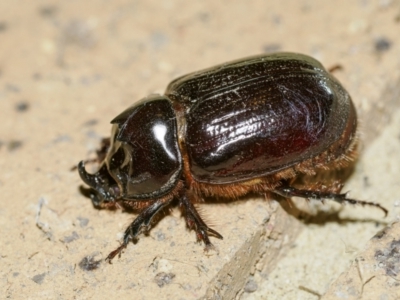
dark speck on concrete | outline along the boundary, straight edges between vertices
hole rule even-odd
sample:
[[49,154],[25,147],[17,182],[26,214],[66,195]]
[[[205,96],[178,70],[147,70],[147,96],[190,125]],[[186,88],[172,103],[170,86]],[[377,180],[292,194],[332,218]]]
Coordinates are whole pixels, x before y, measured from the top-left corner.
[[41,80],[42,78],[42,74],[39,73],[35,73],[32,75],[32,79],[35,80]]
[[7,23],[3,21],[0,21],[0,33],[6,31],[8,27]]
[[75,240],[79,239],[79,235],[74,231],[70,234],[72,235],[66,236],[64,237],[63,240],[64,243],[69,243]]
[[274,15],[273,14],[272,19],[273,24],[278,25],[280,25],[282,22],[282,17],[279,15]]
[[45,17],[53,17],[57,13],[58,9],[56,6],[50,5],[46,5],[48,6],[43,6],[39,8],[39,12],[40,16]]
[[207,12],[199,12],[201,13],[197,13],[199,14],[197,15],[199,19],[201,22],[205,23],[209,22],[210,18],[210,14]]
[[32,277],[32,279],[35,283],[40,284],[42,284],[44,279],[46,275],[46,273],[40,273],[42,274],[38,274]]
[[100,136],[93,130],[88,130],[86,134],[88,136],[86,137],[93,138],[97,138]]
[[371,185],[369,179],[369,177],[368,176],[364,176],[363,179],[363,183],[365,188],[370,187]]
[[93,258],[98,254],[93,254],[95,255],[89,255],[83,258],[79,263],[79,267],[84,270],[87,271],[92,271],[98,269],[102,261],[101,259],[97,260]]
[[267,44],[265,45],[264,45],[262,50],[266,53],[271,53],[276,52],[281,50],[281,45],[277,44]]
[[7,146],[9,147],[7,147],[9,151],[14,151],[22,147],[23,143],[21,142],[23,141],[13,140],[9,142]]
[[162,241],[165,240],[165,235],[162,231],[158,231],[157,233],[156,231],[156,238],[158,241]]
[[71,142],[71,140],[72,140],[70,136],[66,135],[60,135],[56,137],[52,142],[56,144],[62,142]]
[[390,49],[391,45],[392,45],[391,41],[384,37],[380,37],[376,39],[374,43],[375,49],[378,52],[384,52]]
[[15,109],[19,112],[24,112],[28,110],[29,108],[29,103],[25,102],[26,101],[22,101],[18,103],[17,103],[15,107]]
[[92,76],[82,76],[79,81],[82,85],[89,85],[94,84],[102,80],[102,76],[98,74],[96,74]]
[[79,222],[79,226],[82,227],[86,227],[88,225],[89,221],[89,219],[81,217],[78,217],[77,219]]
[[151,36],[151,44],[154,50],[160,50],[164,45],[168,43],[168,37],[162,32],[154,32]]
[[159,287],[163,287],[163,286],[171,283],[173,279],[176,275],[172,273],[159,272],[155,277],[155,281]]
[[383,268],[388,276],[393,276],[395,277],[400,274],[400,240],[393,240],[387,248],[378,250],[376,251],[374,256],[375,258],[379,263],[379,267]]
[[6,86],[6,90],[10,92],[19,93],[21,91],[20,87],[16,86],[18,85],[11,84],[7,84]]
[[93,126],[97,124],[98,124],[98,120],[96,119],[91,119],[89,120],[84,123],[83,122],[83,126]]
[[96,43],[92,26],[91,27],[87,21],[75,19],[70,21],[63,29],[62,34],[62,38],[65,45],[69,44],[70,45],[74,44],[84,48],[89,48],[93,47]]
[[244,291],[247,293],[251,293],[255,292],[258,288],[258,285],[251,277],[247,282],[244,288]]

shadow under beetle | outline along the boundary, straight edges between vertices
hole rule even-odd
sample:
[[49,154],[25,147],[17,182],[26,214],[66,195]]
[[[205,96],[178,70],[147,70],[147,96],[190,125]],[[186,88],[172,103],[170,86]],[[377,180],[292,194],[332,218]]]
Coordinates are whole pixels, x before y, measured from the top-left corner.
[[130,107],[112,120],[112,134],[110,139],[104,139],[102,147],[98,152],[99,170],[94,174],[87,174],[83,160],[78,165],[80,178],[92,188],[91,199],[96,207],[111,207],[119,203],[142,210],[125,231],[122,244],[108,255],[107,260],[111,260],[124,249],[132,239],[136,239],[141,230],[150,228],[153,217],[176,198],[189,228],[195,230],[198,239],[204,242],[207,249],[212,247],[209,235],[222,239],[220,234],[206,225],[192,204],[201,202],[203,197],[214,196],[234,199],[251,192],[265,195],[276,194],[288,198],[295,196],[316,200],[330,199],[337,202],[375,206],[387,214],[387,210],[377,203],[350,199],[340,192],[341,184],[327,188],[293,187],[293,181],[303,174],[314,175],[320,170],[340,169],[347,166],[356,157],[357,135],[357,121],[356,112],[349,95],[339,82],[316,60],[305,55],[290,53],[275,53],[256,56],[238,60],[183,76],[171,82],[164,95],[153,95]]

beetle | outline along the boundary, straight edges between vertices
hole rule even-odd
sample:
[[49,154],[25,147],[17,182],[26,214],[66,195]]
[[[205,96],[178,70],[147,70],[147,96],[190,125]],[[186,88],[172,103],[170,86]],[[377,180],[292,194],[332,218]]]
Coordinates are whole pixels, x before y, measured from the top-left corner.
[[104,139],[102,149],[98,152],[99,170],[93,175],[85,170],[85,162],[81,161],[78,166],[80,177],[91,189],[91,199],[95,207],[114,207],[118,204],[141,209],[140,213],[125,231],[121,245],[106,257],[109,262],[126,247],[131,240],[135,240],[143,229],[149,230],[154,216],[177,198],[188,227],[195,230],[199,241],[203,241],[207,250],[213,246],[208,235],[223,239],[221,234],[207,226],[193,205],[208,196],[235,199],[251,192],[266,195],[274,194],[288,198],[295,196],[304,198],[321,200],[328,199],[338,202],[374,206],[388,213],[380,204],[347,198],[346,193],[340,193],[341,185],[329,188],[304,186],[298,187],[292,183],[302,175],[315,176],[319,171],[345,168],[357,155],[357,115],[350,96],[340,83],[316,60],[308,56],[294,53],[276,53],[255,56],[234,61],[183,76],[172,81],[167,88],[164,95],[153,95],[128,108],[112,120],[112,138]]

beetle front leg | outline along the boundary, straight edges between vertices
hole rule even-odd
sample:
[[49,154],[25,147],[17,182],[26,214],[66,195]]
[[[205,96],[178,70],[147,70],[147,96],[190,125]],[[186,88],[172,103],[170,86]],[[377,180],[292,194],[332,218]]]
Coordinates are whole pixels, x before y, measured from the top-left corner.
[[206,250],[210,250],[213,246],[209,239],[208,234],[210,234],[220,239],[223,239],[222,235],[207,226],[198,213],[196,209],[186,194],[180,197],[179,204],[183,212],[187,225],[190,229],[194,229],[196,233],[198,241],[203,241],[206,246]]
[[290,186],[290,183],[285,182],[280,186],[276,187],[272,192],[287,198],[294,197],[299,197],[307,199],[319,200],[322,201],[326,199],[332,200],[341,204],[348,203],[353,205],[358,204],[364,206],[366,205],[376,207],[380,209],[384,212],[386,218],[388,211],[378,203],[374,202],[370,202],[358,200],[347,198],[347,193],[336,193],[320,191],[312,190],[308,190],[298,189],[294,187]]
[[161,199],[156,201],[144,209],[137,217],[129,226],[125,231],[122,244],[116,249],[109,254],[106,259],[110,264],[112,260],[116,255],[120,255],[122,250],[126,247],[131,240],[136,239],[141,232],[144,227],[146,231],[150,229],[151,222],[154,216],[172,201],[170,199],[167,201]]

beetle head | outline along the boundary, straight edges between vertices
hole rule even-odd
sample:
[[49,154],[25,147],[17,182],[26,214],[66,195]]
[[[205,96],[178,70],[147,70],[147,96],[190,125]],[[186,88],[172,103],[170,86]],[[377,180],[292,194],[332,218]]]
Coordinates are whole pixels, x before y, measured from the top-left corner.
[[91,174],[86,171],[84,162],[82,160],[78,165],[79,174],[82,180],[88,185],[92,188],[91,198],[93,203],[95,207],[100,207],[103,203],[112,202],[119,198],[120,190],[118,186],[109,174],[105,165],[102,166],[97,173]]

